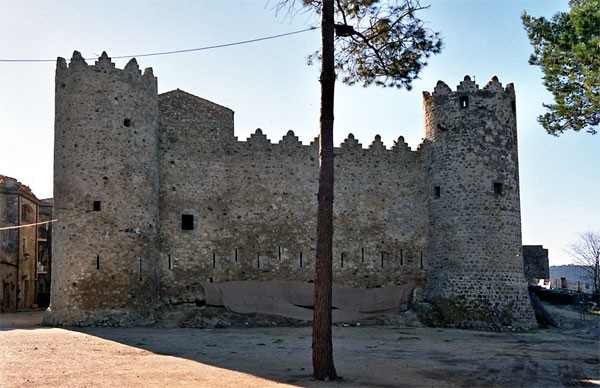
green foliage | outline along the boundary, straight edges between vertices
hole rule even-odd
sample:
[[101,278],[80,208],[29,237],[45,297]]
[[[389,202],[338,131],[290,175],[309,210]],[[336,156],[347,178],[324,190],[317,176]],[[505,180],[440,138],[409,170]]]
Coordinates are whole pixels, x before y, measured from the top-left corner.
[[570,0],[571,12],[558,13],[550,19],[532,17],[525,12],[521,17],[534,51],[529,60],[529,64],[540,66],[544,73],[544,85],[554,95],[555,104],[543,104],[549,111],[537,119],[549,133],[557,136],[568,130],[578,131],[585,129],[594,135],[600,122],[600,0]]
[[[442,41],[439,34],[425,27],[425,23],[415,15],[428,7],[421,6],[417,0],[336,0],[335,18],[337,35],[335,46],[336,72],[343,82],[350,85],[361,83],[364,87],[373,84],[384,87],[403,87],[410,90],[412,82],[427,63],[427,59],[432,55],[440,53],[442,48]],[[319,12],[322,1],[312,0],[304,0],[302,5],[311,7]],[[321,59],[321,52],[319,51],[309,56],[309,63]]]

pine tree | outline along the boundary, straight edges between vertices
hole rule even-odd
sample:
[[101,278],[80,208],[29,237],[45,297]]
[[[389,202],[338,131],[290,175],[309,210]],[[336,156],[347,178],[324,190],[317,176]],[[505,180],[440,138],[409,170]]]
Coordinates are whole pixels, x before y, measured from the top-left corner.
[[[316,379],[329,380],[338,379],[333,359],[332,332],[332,274],[334,163],[333,131],[335,82],[338,75],[345,84],[352,85],[360,82],[365,87],[373,84],[384,87],[411,88],[411,84],[432,54],[441,53],[442,43],[438,34],[424,27],[424,23],[415,16],[417,12],[427,8],[421,6],[417,0],[303,0],[301,5],[317,12],[321,17],[322,48],[309,56],[309,63],[320,60],[321,66],[320,159],[320,169],[318,199],[316,266],[314,290],[313,349],[313,375]],[[291,8],[295,5],[294,0],[288,0],[280,3]]]
[[529,64],[540,66],[544,74],[544,85],[554,96],[555,104],[542,104],[549,111],[538,117],[538,121],[550,134],[557,135],[569,130],[578,131],[585,129],[590,133],[595,134],[600,123],[600,0],[570,0],[571,12],[558,13],[550,19],[532,17],[525,12],[521,17],[534,51],[529,60]]

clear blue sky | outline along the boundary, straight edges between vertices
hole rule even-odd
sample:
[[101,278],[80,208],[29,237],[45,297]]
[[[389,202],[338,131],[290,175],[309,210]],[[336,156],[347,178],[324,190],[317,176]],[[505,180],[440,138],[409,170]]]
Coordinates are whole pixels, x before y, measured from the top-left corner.
[[[514,83],[517,95],[523,234],[524,244],[541,244],[550,250],[551,265],[571,262],[564,250],[584,229],[600,230],[600,137],[582,133],[568,133],[558,138],[546,134],[536,121],[544,102],[551,102],[551,95],[543,88],[541,70],[526,63],[532,49],[518,17],[524,9],[533,15],[551,17],[555,12],[568,10],[568,0],[488,0],[431,0],[431,8],[420,15],[430,28],[442,33],[446,44],[442,54],[432,58],[411,91],[388,89],[337,86],[335,131],[337,145],[351,132],[367,147],[378,133],[389,148],[402,135],[414,150],[423,138],[422,91],[431,91],[439,79],[454,88],[467,73],[483,87],[492,76],[497,75],[503,84]],[[97,57],[104,51],[113,57],[195,48],[252,39],[304,29],[316,23],[308,14],[297,14],[292,18],[274,14],[277,0],[191,0],[187,1],[95,0],[0,0],[0,59],[55,59],[58,55],[69,59],[75,49],[86,57]],[[240,46],[183,54],[137,58],[141,68],[152,67],[158,79],[159,93],[179,88],[235,110],[236,134],[243,141],[258,127],[275,143],[291,128],[307,144],[318,134],[319,98],[318,66],[306,66],[306,57],[320,45],[319,30],[283,38]],[[11,176],[30,186],[39,198],[52,197],[54,62],[38,63],[0,63],[0,174]],[[118,59],[116,63],[121,69],[129,59]]]

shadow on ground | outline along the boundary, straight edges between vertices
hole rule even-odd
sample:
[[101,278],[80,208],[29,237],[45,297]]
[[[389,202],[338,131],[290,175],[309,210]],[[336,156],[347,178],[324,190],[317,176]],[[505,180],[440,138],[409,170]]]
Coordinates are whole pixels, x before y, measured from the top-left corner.
[[[444,329],[399,327],[334,327],[334,355],[338,373],[345,378],[340,382],[318,382],[311,379],[311,327],[283,327],[234,329],[102,328],[73,328],[69,329],[41,328],[32,322],[38,312],[2,315],[0,336],[2,345],[8,346],[8,362],[17,367],[20,362],[41,365],[46,361],[58,373],[76,378],[78,369],[93,375],[95,369],[108,385],[134,385],[138,376],[140,386],[172,385],[223,386],[241,382],[247,386],[262,386],[284,384],[315,387],[336,386],[394,387],[413,386],[504,386],[552,387],[569,386],[600,386],[600,366],[598,344],[598,322],[589,321],[584,325],[572,320],[572,327],[523,333],[499,333]],[[30,343],[39,344],[29,355],[25,354]],[[229,370],[244,373],[231,380]],[[209,383],[209,377],[223,373],[216,382]],[[251,376],[265,380],[250,384]],[[71,361],[63,363],[55,362],[61,357]],[[33,314],[30,318],[18,314]],[[218,368],[206,369],[205,365]]]

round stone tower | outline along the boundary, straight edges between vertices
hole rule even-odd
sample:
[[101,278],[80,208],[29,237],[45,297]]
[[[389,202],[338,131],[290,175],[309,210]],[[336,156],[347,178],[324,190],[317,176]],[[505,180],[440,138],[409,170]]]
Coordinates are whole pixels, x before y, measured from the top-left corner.
[[74,52],[69,66],[63,58],[58,58],[55,83],[54,216],[58,221],[53,230],[53,250],[51,303],[44,319],[45,324],[60,325],[114,325],[125,326],[153,323],[153,312],[158,300],[158,191],[159,187],[157,82],[150,68],[142,75],[134,58],[123,69],[117,69],[105,52],[93,65],[88,65],[78,52]]
[[492,329],[528,328],[537,327],[523,271],[515,99],[512,83],[504,88],[495,76],[482,90],[467,75],[454,92],[443,82],[439,81],[432,94],[424,92],[425,128],[431,166],[428,175],[429,205],[429,241],[427,262],[430,269],[426,299],[433,307],[427,312],[433,324],[467,328]]

